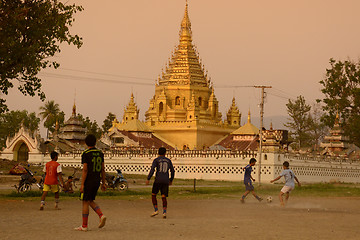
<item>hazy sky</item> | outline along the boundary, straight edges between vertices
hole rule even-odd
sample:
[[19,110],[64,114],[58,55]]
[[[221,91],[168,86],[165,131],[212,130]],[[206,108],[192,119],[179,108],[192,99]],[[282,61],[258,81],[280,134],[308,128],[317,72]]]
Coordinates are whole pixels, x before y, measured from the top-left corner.
[[[330,58],[344,60],[348,58],[357,61],[360,55],[360,0],[303,0],[299,1],[287,0],[260,0],[254,1],[232,0],[189,0],[189,14],[192,25],[193,40],[215,87],[215,95],[219,101],[220,109],[224,117],[231,104],[232,97],[235,96],[237,105],[242,113],[242,123],[246,122],[249,107],[254,118],[259,116],[260,89],[250,88],[223,88],[228,86],[270,85],[265,105],[265,117],[287,115],[285,105],[289,98],[293,99],[302,94],[309,104],[317,98],[322,98],[319,81],[323,79]],[[132,91],[140,110],[140,118],[144,120],[144,115],[149,106],[149,100],[154,94],[154,83],[178,42],[178,35],[185,8],[185,0],[105,0],[101,1],[89,0],[70,1],[83,6],[85,10],[75,15],[76,21],[70,31],[83,37],[84,44],[80,49],[63,44],[62,51],[55,59],[62,65],[58,70],[46,70],[42,72],[43,88],[48,100],[54,100],[66,114],[66,120],[70,115],[76,91],[77,112],[96,120],[100,126],[109,112],[115,113],[120,121]],[[24,97],[14,88],[7,97],[7,103],[11,110],[24,109],[37,112],[40,106],[44,104],[36,97]],[[130,81],[143,84],[129,84]],[[283,126],[273,126],[279,128]]]

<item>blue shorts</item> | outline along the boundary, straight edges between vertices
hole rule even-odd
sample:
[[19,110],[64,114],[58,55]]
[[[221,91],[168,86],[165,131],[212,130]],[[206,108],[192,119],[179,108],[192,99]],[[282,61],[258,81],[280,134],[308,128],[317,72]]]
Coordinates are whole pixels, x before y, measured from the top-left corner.
[[253,186],[251,181],[244,181],[245,187],[247,191],[253,191],[254,190],[254,186]]

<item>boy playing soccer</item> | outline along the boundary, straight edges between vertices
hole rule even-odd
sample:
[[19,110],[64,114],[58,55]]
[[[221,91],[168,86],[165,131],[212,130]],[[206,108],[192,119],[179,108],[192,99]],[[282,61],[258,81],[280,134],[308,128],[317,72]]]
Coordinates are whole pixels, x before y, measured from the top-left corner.
[[254,190],[254,186],[252,185],[252,181],[256,182],[255,181],[255,180],[251,175],[252,170],[252,166],[254,166],[256,162],[256,160],[255,158],[251,158],[248,165],[244,168],[245,172],[244,177],[244,182],[246,190],[241,199],[242,204],[243,203],[246,201],[244,201],[247,195],[251,192],[253,195],[259,202],[263,200],[263,199],[256,194]]
[[[175,173],[174,167],[173,166],[171,160],[165,157],[166,149],[161,146],[158,151],[159,157],[153,160],[151,169],[147,178],[146,184],[148,185],[150,180],[156,169],[156,174],[152,189],[152,201],[154,208],[154,213],[151,214],[151,218],[159,214],[156,196],[159,191],[161,192],[163,207],[163,218],[166,218],[167,206],[167,200],[169,188],[173,181]],[[170,180],[169,177],[169,169],[171,173]]]
[[[285,206],[285,205],[287,202],[288,201],[290,192],[295,188],[295,180],[297,181],[299,188],[301,185],[299,181],[292,170],[290,169],[289,168],[289,162],[285,161],[283,164],[283,170],[278,177],[270,181],[272,183],[278,180],[283,176],[284,176],[285,180],[285,184],[283,188],[281,190],[279,194],[279,198],[281,206]],[[283,195],[286,194],[285,198],[285,202],[284,204]]]
[[89,148],[82,153],[82,162],[83,166],[80,191],[82,194],[82,219],[83,221],[82,226],[75,228],[75,230],[84,231],[88,231],[88,226],[89,206],[98,214],[100,221],[98,227],[101,228],[105,225],[106,220],[106,216],[102,212],[99,206],[94,201],[97,194],[98,189],[100,185],[100,180],[102,181],[101,188],[104,192],[106,189],[105,180],[104,157],[103,152],[95,147],[96,143],[96,137],[90,133],[85,139],[85,142],[88,147]]
[[44,182],[43,193],[41,199],[40,211],[41,210],[43,210],[45,205],[45,199],[47,195],[48,192],[51,191],[55,193],[55,209],[59,210],[58,206],[59,200],[59,188],[58,183],[59,185],[58,178],[59,178],[62,185],[64,184],[61,173],[62,173],[62,169],[60,164],[56,162],[58,158],[58,153],[54,151],[50,153],[51,161],[47,162],[43,170],[45,173],[45,178]]

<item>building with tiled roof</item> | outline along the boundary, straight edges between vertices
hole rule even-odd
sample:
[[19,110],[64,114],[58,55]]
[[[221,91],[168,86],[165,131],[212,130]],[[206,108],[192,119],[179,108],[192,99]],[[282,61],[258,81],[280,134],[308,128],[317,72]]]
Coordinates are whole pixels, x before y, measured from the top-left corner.
[[119,122],[115,119],[112,126],[108,131],[107,137],[112,148],[137,147],[150,148],[154,148],[165,147],[168,149],[174,149],[173,145],[169,142],[156,134],[144,123],[138,119],[138,115],[139,111],[135,102],[133,94],[131,94],[130,100],[127,106],[124,111],[122,122]]
[[248,119],[247,123],[242,126],[234,131],[229,135],[219,141],[217,144],[226,148],[229,149],[245,151],[255,151],[258,149],[259,133],[260,132],[258,128],[251,123],[251,118],[250,111],[249,109],[248,115]]
[[340,125],[339,115],[337,112],[334,126],[330,131],[330,135],[324,137],[324,139],[320,146],[322,148],[322,152],[320,152],[324,155],[328,155],[337,156],[341,155],[349,157],[355,156],[359,157],[360,153],[360,148],[357,146],[349,142],[349,137],[345,136],[342,128]]
[[83,123],[80,119],[78,115],[76,113],[76,107],[75,102],[72,110],[72,114],[68,120],[67,120],[62,128],[60,128],[58,132],[56,137],[62,139],[72,142],[72,143],[85,144],[86,132],[86,128],[82,127]]

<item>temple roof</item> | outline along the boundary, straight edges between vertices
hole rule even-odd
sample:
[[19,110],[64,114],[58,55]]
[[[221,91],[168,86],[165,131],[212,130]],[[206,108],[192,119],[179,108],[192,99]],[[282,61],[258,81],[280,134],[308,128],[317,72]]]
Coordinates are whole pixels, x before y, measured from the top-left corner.
[[83,121],[81,121],[79,117],[76,113],[76,107],[75,103],[74,103],[72,111],[72,115],[70,117],[65,123],[63,127],[59,129],[59,133],[53,134],[56,135],[60,138],[72,141],[78,140],[82,141],[85,139],[86,135],[86,128],[83,127]]
[[179,45],[175,48],[173,53],[166,67],[165,71],[159,79],[159,85],[192,85],[209,86],[210,82],[207,78],[207,74],[205,74],[204,67],[199,59],[199,56],[192,42],[192,35],[191,24],[188,13],[188,4],[186,3],[185,13],[183,19],[181,23],[181,28],[179,34]]
[[134,96],[132,92],[131,95],[130,100],[127,106],[124,110],[124,114],[123,118],[122,123],[124,123],[130,120],[138,119],[139,111],[139,110],[134,100]]
[[137,119],[132,119],[134,120],[128,120],[127,122],[123,123],[117,124],[117,126],[116,126],[119,130],[133,132],[151,132],[151,131],[144,123]]
[[258,148],[258,140],[259,140],[258,136],[253,137],[255,138],[249,139],[242,139],[234,140],[233,136],[232,135],[228,135],[228,136],[221,140],[218,144],[218,145],[222,146],[227,149],[230,149],[242,151],[256,151]]
[[248,116],[248,122],[230,134],[235,135],[258,135],[259,133],[259,129],[251,123],[250,111],[249,109]]

